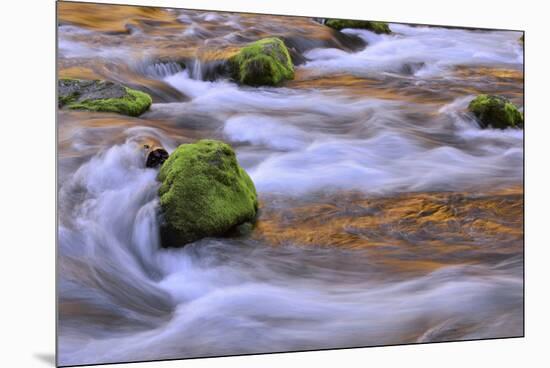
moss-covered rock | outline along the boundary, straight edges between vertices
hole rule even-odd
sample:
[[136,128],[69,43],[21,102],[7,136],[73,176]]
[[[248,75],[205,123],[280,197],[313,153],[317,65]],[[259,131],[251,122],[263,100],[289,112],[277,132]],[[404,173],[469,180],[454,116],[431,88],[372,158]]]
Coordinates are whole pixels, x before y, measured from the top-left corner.
[[522,128],[524,123],[523,116],[516,106],[504,97],[483,94],[478,96],[470,102],[468,109],[477,119],[481,127],[485,128],[489,127],[501,129],[512,128]]
[[278,38],[266,38],[254,42],[244,47],[234,56],[230,58],[229,63],[231,67],[233,76],[239,83],[254,86],[266,85],[273,86],[280,84],[283,80],[290,80],[294,78],[294,67],[287,48],[282,40]]
[[390,34],[391,32],[388,23],[382,22],[368,21],[356,20],[334,19],[328,19],[324,24],[336,30],[341,30],[345,28],[350,28],[363,29],[371,31],[378,34]]
[[112,112],[119,113],[131,116],[139,116],[149,108],[152,102],[151,97],[146,93],[123,86],[109,81],[97,80],[61,79],[58,82],[58,105],[65,108],[72,109],[93,111]]
[[161,166],[158,177],[161,184],[159,192],[162,215],[161,240],[164,247],[179,247],[204,237],[225,235],[239,225],[255,220],[258,207],[257,195],[253,182],[245,171],[238,165],[235,153],[230,146],[222,142],[211,140],[201,140],[193,144],[181,144]]

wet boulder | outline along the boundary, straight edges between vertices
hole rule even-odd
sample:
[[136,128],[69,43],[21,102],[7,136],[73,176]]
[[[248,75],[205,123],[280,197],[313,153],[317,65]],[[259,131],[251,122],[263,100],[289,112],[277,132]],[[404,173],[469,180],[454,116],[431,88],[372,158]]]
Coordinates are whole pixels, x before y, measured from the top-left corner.
[[230,58],[229,63],[231,67],[233,78],[242,84],[253,86],[259,86],[264,85],[271,86],[275,86],[286,80],[290,80],[294,78],[294,66],[288,50],[283,41],[278,38],[266,38],[254,42],[242,48],[237,54]]
[[474,115],[482,128],[495,128],[499,129],[514,128],[523,128],[524,121],[522,114],[514,104],[504,97],[492,95],[480,94],[468,104],[468,111]]
[[195,143],[180,145],[161,166],[158,177],[161,184],[159,191],[161,214],[161,242],[164,247],[179,247],[205,237],[226,235],[242,224],[254,221],[258,208],[257,196],[254,184],[246,172],[238,164],[235,153],[231,147],[223,142],[212,140],[201,140]]
[[131,116],[139,116],[149,108],[152,102],[151,97],[146,93],[123,86],[109,81],[99,80],[61,79],[58,82],[58,107],[78,110],[82,110],[108,112],[113,112]]
[[387,22],[383,22],[369,21],[357,20],[333,19],[328,19],[324,24],[330,27],[339,31],[343,29],[348,28],[363,29],[371,31],[377,34],[391,34],[391,31]]

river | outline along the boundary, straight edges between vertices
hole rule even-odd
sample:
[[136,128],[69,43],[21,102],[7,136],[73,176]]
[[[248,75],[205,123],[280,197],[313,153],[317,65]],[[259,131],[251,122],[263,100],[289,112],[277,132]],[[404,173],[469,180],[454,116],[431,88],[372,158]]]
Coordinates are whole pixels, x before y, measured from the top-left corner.
[[[344,36],[334,36],[328,28],[309,18],[58,3],[58,70],[61,77],[110,79],[149,92],[154,98],[150,110],[136,119],[115,114],[59,110],[58,115],[58,331],[59,363],[63,365],[179,358],[517,336],[523,335],[523,130],[482,130],[464,110],[476,93],[501,94],[523,107],[523,51],[519,32],[472,30],[390,24],[393,35],[379,35],[363,30],[344,30]],[[145,168],[143,143],[156,142],[171,152],[179,145],[202,138],[224,139],[235,148],[238,159],[256,185],[260,202],[259,221],[250,235],[228,238],[207,238],[178,249],[160,248],[157,169]],[[231,50],[266,35],[278,35],[293,47],[297,77],[279,87],[244,87],[218,75],[219,61]]]

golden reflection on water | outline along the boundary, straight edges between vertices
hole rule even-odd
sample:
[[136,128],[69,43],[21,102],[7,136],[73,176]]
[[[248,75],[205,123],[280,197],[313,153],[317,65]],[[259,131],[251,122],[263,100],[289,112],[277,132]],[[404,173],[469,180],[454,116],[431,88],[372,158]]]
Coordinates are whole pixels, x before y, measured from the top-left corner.
[[[316,22],[309,18],[230,13],[216,13],[219,18],[195,17],[203,13],[189,10],[184,13],[195,16],[192,21],[179,20],[177,12],[159,8],[60,2],[58,6],[58,15],[60,25],[74,25],[94,33],[72,33],[66,36],[70,40],[94,48],[111,50],[128,55],[120,57],[124,60],[130,60],[147,58],[154,61],[177,61],[198,59],[204,62],[226,60],[235,54],[243,44],[265,37],[277,36],[295,42],[316,45],[311,47],[329,47],[346,48],[333,30]],[[321,89],[348,96],[367,97],[416,103],[443,105],[463,96],[484,93],[502,94],[518,104],[523,104],[523,72],[504,65],[490,66],[457,66],[446,75],[428,80],[425,84],[419,85],[416,78],[405,75],[398,77],[378,79],[346,74],[332,75],[320,75],[319,70],[297,68],[294,80],[286,82],[283,86],[294,89]],[[146,77],[124,64],[101,58],[61,57],[58,64],[60,77],[107,79],[137,87],[142,86],[157,101],[169,102],[182,100],[186,97],[163,82]],[[234,25],[233,19],[238,19],[239,26]]]
[[300,89],[317,89],[328,90],[352,96],[375,98],[421,104],[443,105],[451,102],[455,99],[467,95],[474,95],[484,93],[494,94],[499,93],[509,98],[517,104],[522,105],[523,99],[522,89],[517,87],[523,85],[523,71],[496,66],[492,68],[480,66],[458,66],[451,71],[450,75],[439,78],[434,78],[426,82],[426,85],[418,86],[416,78],[398,78],[376,79],[348,74],[326,75],[318,75],[310,70],[298,69],[295,74],[295,79],[285,83],[285,87]]
[[[72,25],[99,32],[92,34],[86,33],[73,35],[72,39],[94,45],[108,47],[134,47],[138,50],[148,50],[160,58],[165,57],[179,58],[196,57],[198,50],[206,60],[224,59],[235,53],[239,45],[261,38],[276,35],[280,37],[295,36],[310,40],[331,40],[334,31],[308,18],[262,15],[253,14],[219,13],[227,18],[210,20],[203,17],[201,21],[185,22],[179,21],[177,13],[161,8],[75,3],[60,2],[58,6],[59,25]],[[229,17],[236,17],[241,25],[236,26],[231,23]],[[198,11],[188,11],[189,14],[202,14]],[[140,31],[132,33],[132,29],[136,29]]]
[[173,27],[178,26],[175,15],[165,9],[150,7],[141,7],[118,5],[88,4],[82,3],[58,2],[58,11],[60,23],[67,23],[102,32],[119,33],[128,33],[127,25],[143,25],[151,21],[155,21],[157,25],[169,24]]
[[507,256],[521,254],[523,243],[523,191],[521,187],[511,187],[484,194],[470,193],[411,193],[388,197],[376,197],[368,198],[359,193],[343,192],[333,195],[321,195],[317,201],[296,205],[284,202],[284,206],[275,198],[264,199],[260,217],[253,236],[272,245],[294,244],[310,247],[339,247],[347,249],[364,249],[378,262],[401,270],[426,271],[450,264],[495,262]]

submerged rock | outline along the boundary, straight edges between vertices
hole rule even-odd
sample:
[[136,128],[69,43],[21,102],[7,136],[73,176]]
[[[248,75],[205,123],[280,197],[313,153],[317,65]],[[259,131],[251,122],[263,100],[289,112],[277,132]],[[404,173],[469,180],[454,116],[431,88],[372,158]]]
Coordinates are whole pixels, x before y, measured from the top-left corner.
[[109,81],[97,80],[61,79],[58,82],[58,105],[65,108],[81,110],[109,112],[119,113],[131,116],[139,116],[149,108],[152,102],[151,98],[148,94]]
[[180,247],[204,237],[224,235],[243,223],[254,221],[258,207],[257,195],[253,182],[245,171],[239,166],[233,149],[225,143],[213,140],[201,140],[193,144],[184,144],[179,146],[162,165],[158,177],[161,184],[159,189],[160,203],[162,213],[161,242],[164,247]]
[[363,29],[371,31],[378,34],[390,34],[391,32],[388,23],[383,22],[369,21],[356,20],[334,19],[329,19],[325,21],[325,25],[337,30],[341,30],[345,28],[350,28]]
[[477,119],[482,128],[487,128],[489,127],[501,129],[512,128],[523,128],[524,123],[522,114],[515,105],[505,98],[500,96],[488,95],[483,94],[478,96],[470,102],[468,109]]
[[294,78],[294,67],[288,50],[283,41],[278,38],[265,38],[250,44],[241,49],[238,54],[230,58],[229,62],[231,66],[233,77],[242,84],[254,86],[266,85],[273,86],[277,85],[285,80],[290,80]]

